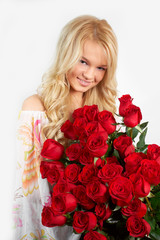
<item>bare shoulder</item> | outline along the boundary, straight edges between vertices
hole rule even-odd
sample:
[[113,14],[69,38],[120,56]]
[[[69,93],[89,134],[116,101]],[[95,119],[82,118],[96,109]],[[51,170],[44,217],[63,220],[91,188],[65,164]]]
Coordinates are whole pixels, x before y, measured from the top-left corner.
[[24,100],[22,107],[22,110],[27,111],[27,110],[30,111],[45,111],[45,110],[44,106],[38,94],[35,94],[31,96]]

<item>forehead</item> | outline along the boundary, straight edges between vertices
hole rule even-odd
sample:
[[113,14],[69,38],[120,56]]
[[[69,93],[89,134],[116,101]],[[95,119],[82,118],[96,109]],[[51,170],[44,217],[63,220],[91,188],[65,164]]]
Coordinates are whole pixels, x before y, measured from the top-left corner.
[[97,64],[98,65],[107,65],[107,55],[105,50],[104,47],[97,42],[93,40],[86,40],[83,45],[82,52],[82,56],[86,58],[90,61]]

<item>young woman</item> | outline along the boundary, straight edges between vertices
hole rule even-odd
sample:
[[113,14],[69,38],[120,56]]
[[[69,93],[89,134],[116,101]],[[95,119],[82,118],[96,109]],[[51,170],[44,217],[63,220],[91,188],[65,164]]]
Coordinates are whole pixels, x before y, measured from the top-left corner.
[[54,63],[43,77],[42,84],[38,90],[38,94],[31,96],[24,101],[19,117],[18,128],[18,142],[19,146],[17,166],[17,181],[15,195],[14,213],[15,231],[15,240],[25,239],[30,240],[36,239],[75,240],[80,238],[80,235],[72,233],[72,228],[67,226],[50,228],[44,227],[41,222],[41,214],[43,205],[50,204],[50,189],[47,180],[41,178],[39,169],[41,158],[40,153],[42,145],[45,139],[49,138],[53,138],[63,144],[68,143],[60,129],[62,125],[71,115],[74,110],[85,105],[98,105],[100,111],[106,109],[114,113],[116,109],[115,105],[116,91],[116,81],[115,77],[117,62],[117,41],[111,26],[105,21],[92,16],[80,16],[69,22],[63,29],[60,36],[57,47],[57,51]]

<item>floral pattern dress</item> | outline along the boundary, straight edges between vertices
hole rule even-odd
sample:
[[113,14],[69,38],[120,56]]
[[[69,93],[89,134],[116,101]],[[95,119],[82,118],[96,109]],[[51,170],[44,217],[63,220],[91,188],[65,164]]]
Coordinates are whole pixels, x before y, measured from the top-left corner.
[[41,150],[43,143],[41,132],[42,128],[48,121],[46,114],[42,111],[20,111],[18,119],[17,130],[17,157],[16,178],[14,199],[13,208],[14,234],[14,240],[76,240],[80,239],[80,234],[74,234],[72,227],[67,226],[50,228],[43,226],[41,222],[41,215],[42,209],[44,205],[50,205],[51,198],[50,189],[49,185],[46,179],[41,179],[40,168],[40,163],[42,159],[40,155]]

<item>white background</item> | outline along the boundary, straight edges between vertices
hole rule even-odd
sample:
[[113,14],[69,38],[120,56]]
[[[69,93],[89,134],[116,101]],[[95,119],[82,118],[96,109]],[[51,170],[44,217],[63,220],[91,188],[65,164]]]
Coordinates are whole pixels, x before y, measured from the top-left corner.
[[16,162],[15,145],[16,125],[18,113],[25,98],[35,93],[37,88],[41,81],[41,77],[52,61],[57,40],[61,29],[69,20],[79,15],[86,14],[94,15],[100,18],[105,18],[112,26],[117,36],[119,45],[119,53],[117,75],[119,96],[129,93],[134,99],[133,103],[141,108],[143,116],[143,121],[149,121],[149,128],[146,142],[160,144],[160,114],[159,110],[160,98],[159,94],[160,90],[160,27],[159,0],[87,0],[82,0],[78,1],[74,0],[14,0],[10,1],[6,0],[0,0],[0,87],[1,123],[0,180],[0,194],[1,198],[0,205],[0,227],[1,229],[0,238],[6,240],[12,240],[11,227],[11,209],[13,189],[15,162]]

